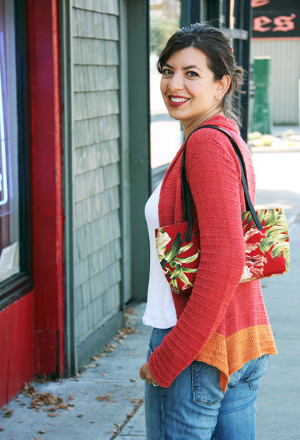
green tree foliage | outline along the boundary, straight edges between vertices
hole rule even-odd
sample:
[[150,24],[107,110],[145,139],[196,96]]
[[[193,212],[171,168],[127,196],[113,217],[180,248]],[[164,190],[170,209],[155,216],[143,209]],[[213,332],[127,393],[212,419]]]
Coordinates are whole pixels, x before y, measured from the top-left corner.
[[164,17],[150,17],[150,52],[158,55],[161,51],[170,37],[178,28],[178,24],[177,20],[173,19],[169,19]]

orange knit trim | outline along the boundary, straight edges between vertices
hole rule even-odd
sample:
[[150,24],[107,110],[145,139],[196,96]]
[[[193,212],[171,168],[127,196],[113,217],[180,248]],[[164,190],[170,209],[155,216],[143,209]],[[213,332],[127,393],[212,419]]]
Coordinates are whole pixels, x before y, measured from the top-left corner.
[[232,335],[226,338],[222,335],[218,333],[214,333],[212,337],[196,358],[197,361],[201,361],[214,366],[220,370],[220,386],[223,392],[225,392],[229,381],[229,376],[241,368],[246,363],[252,359],[255,359],[265,354],[277,354],[276,348],[272,332],[269,325],[264,325],[260,326],[256,326],[243,329]]

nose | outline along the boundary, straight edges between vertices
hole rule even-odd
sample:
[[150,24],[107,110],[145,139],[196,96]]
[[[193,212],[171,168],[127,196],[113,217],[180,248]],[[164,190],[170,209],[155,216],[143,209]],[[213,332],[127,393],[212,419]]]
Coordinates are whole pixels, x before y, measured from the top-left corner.
[[174,91],[181,90],[184,88],[184,83],[182,75],[181,75],[179,71],[178,73],[174,73],[172,77],[170,79],[168,84],[168,88],[170,91]]

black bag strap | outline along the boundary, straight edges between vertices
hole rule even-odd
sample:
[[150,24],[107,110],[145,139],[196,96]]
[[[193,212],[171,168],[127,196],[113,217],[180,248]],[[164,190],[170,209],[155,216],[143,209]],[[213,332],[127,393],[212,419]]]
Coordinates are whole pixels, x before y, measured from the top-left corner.
[[246,169],[243,157],[241,152],[238,146],[235,141],[229,133],[224,129],[214,125],[205,125],[198,127],[193,131],[192,131],[186,140],[184,145],[181,166],[181,184],[183,201],[184,209],[184,221],[187,221],[187,228],[184,235],[183,240],[186,241],[191,241],[192,229],[192,198],[190,188],[187,180],[185,167],[186,151],[187,142],[190,136],[196,131],[203,128],[212,128],[222,132],[229,138],[240,163],[241,173],[241,180],[244,192],[245,201],[246,205],[246,210],[251,212],[252,217],[258,229],[258,230],[262,230],[262,226],[257,216],[251,200],[248,188],[248,184],[246,174]]

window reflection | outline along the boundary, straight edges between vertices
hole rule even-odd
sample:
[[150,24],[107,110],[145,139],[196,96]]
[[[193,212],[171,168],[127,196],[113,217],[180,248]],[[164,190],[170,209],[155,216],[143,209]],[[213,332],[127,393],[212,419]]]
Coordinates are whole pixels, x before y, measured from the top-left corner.
[[181,144],[181,131],[180,122],[176,121],[169,117],[160,92],[160,75],[157,70],[156,65],[160,51],[162,50],[168,38],[177,30],[180,25],[180,0],[150,0],[150,100],[151,122],[151,166],[155,174],[153,181],[153,188],[157,185],[162,178],[167,167],[175,155]]
[[18,186],[17,141],[16,92],[15,56],[14,39],[14,19],[13,2],[6,0],[0,0],[0,140],[1,144],[0,149],[0,282],[19,271],[19,252],[18,243],[19,239]]

